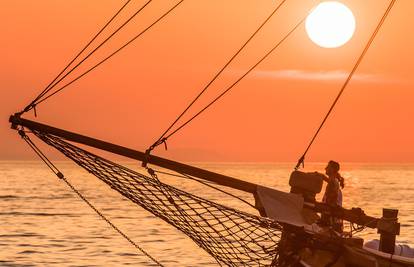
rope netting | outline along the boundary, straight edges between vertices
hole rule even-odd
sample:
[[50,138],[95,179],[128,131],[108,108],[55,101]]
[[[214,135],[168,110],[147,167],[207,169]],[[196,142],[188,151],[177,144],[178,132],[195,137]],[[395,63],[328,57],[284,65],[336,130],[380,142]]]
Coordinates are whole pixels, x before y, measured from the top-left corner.
[[144,175],[103,158],[65,141],[59,137],[38,131],[33,131],[34,134],[46,143],[54,147],[80,166],[94,175],[124,196],[148,211],[172,225],[187,235],[199,246],[213,256],[218,263],[233,266],[276,266],[279,254],[279,243],[282,227],[278,222],[221,205],[186,192],[164,183],[155,178]]

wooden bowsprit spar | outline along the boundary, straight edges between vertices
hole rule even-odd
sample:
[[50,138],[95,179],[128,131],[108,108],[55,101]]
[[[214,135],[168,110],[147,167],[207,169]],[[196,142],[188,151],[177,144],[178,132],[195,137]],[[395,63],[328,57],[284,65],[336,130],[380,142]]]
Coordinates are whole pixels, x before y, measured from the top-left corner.
[[[12,115],[9,119],[13,129],[17,129],[20,126],[31,130],[45,132],[62,138],[69,141],[85,145],[126,157],[143,162],[147,162],[154,165],[174,171],[213,182],[217,184],[253,194],[257,193],[258,185],[232,177],[210,171],[189,165],[174,161],[135,150],[90,137],[40,123],[22,118],[18,115]],[[337,207],[334,209],[323,203],[315,202],[305,202],[305,206],[319,212],[327,212],[348,221],[371,228],[377,228],[380,219],[365,215],[361,209],[348,209]]]
[[16,128],[18,126],[22,126],[32,130],[36,130],[54,135],[63,138],[67,140],[99,149],[140,161],[145,162],[180,173],[204,179],[221,185],[226,186],[246,192],[251,193],[255,193],[257,190],[257,184],[252,183],[231,177],[206,170],[185,164],[152,155],[125,147],[72,132],[57,128],[44,124],[25,119],[17,115],[11,115],[8,121],[12,123],[12,128]]

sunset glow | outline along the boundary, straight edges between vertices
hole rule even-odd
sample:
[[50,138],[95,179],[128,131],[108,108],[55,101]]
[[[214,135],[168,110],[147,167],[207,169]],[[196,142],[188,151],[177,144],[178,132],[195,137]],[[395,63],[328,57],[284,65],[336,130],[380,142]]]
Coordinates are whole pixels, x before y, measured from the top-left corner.
[[342,3],[335,1],[328,1],[320,4],[309,14],[306,20],[306,30],[309,37],[313,42],[322,47],[327,48],[333,48],[341,46],[348,42],[354,34],[355,28],[355,19],[350,9]]
[[[313,9],[306,24],[302,23],[285,42],[210,109],[169,140],[168,150],[159,147],[154,153],[173,159],[191,161],[297,161],[325,114],[389,4],[387,0],[341,0],[340,6],[346,5],[355,17],[355,32],[348,26],[335,25],[335,33],[348,29],[348,35],[339,35],[340,40],[352,38],[339,49],[324,49],[312,42],[305,29],[309,27],[312,17],[331,1],[325,1],[315,10],[318,1],[287,1],[212,85],[187,115],[187,120],[234,82]],[[32,111],[24,114],[26,118],[137,149],[146,150],[174,120],[271,13],[281,1],[232,1],[186,1],[128,47],[81,79],[37,107],[37,118]],[[414,128],[411,122],[414,115],[413,101],[414,35],[410,34],[414,18],[407,10],[414,10],[414,1],[398,1],[374,41],[309,153],[307,161],[326,161],[334,158],[339,161],[392,162],[414,162]],[[44,88],[109,20],[125,1],[43,1],[6,1],[0,12],[3,21],[1,79],[0,97],[3,101],[0,110],[3,121],[0,127],[0,159],[35,159],[33,155],[10,128],[7,118],[23,108],[41,92]],[[153,22],[177,1],[153,1],[144,11],[63,81],[63,85],[114,51]],[[84,55],[91,51],[147,1],[132,2]]]
[[223,1],[157,0],[69,1],[44,0],[40,1],[3,1],[0,12],[2,30],[0,56],[0,192],[1,238],[0,266],[44,266],[59,267],[82,266],[274,266],[283,267],[295,263],[302,266],[387,266],[414,267],[414,87],[414,15],[414,0],[329,0]]

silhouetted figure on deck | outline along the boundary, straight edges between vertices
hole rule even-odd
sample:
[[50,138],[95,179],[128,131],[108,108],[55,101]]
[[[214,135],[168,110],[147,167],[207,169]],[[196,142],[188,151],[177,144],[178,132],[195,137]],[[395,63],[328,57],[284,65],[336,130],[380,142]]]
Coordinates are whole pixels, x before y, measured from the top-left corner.
[[[323,198],[322,202],[334,207],[338,206],[342,207],[342,193],[341,188],[344,188],[344,179],[339,173],[340,167],[339,163],[331,160],[328,164],[325,169],[325,174],[328,176],[324,179],[327,183],[327,184]],[[332,226],[335,231],[342,232],[343,230],[343,224],[342,220],[322,213],[321,224]]]

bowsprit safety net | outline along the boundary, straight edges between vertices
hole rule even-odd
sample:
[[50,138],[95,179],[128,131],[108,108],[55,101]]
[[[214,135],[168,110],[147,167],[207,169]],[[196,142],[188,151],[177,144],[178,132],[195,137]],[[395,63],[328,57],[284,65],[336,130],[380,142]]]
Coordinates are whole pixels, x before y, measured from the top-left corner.
[[282,227],[278,222],[267,218],[257,216],[221,205],[186,192],[164,183],[155,178],[141,174],[89,152],[72,144],[67,142],[60,137],[34,130],[34,134],[46,143],[54,147],[87,171],[94,175],[124,196],[148,211],[172,225],[187,235],[199,246],[213,256],[218,263],[233,266],[262,266],[277,265],[278,250]]

